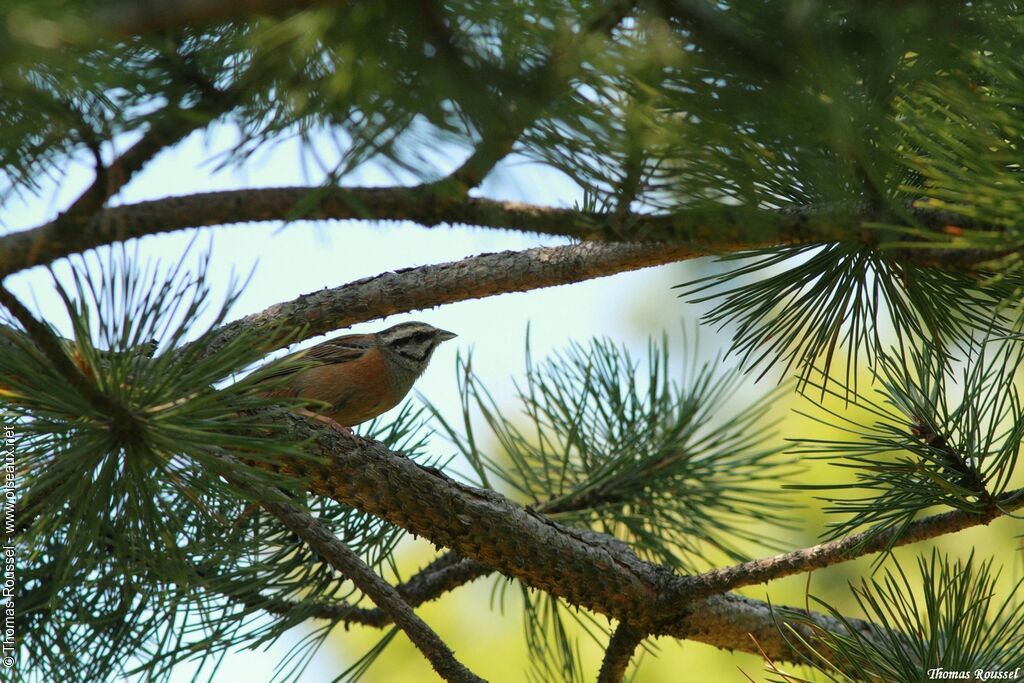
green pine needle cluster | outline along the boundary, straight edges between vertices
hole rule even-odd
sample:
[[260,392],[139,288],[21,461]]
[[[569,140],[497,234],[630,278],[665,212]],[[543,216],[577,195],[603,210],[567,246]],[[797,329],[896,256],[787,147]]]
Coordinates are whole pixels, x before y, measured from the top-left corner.
[[[741,543],[762,544],[764,535],[750,528],[754,520],[784,524],[773,483],[792,474],[791,460],[781,455],[781,446],[768,446],[773,427],[764,420],[779,390],[737,404],[743,373],[721,368],[720,359],[700,364],[695,344],[688,351],[689,360],[680,368],[670,362],[667,337],[650,343],[644,363],[632,358],[627,350],[603,338],[585,346],[576,344],[538,365],[529,357],[524,378],[517,388],[518,414],[498,405],[473,372],[470,358],[460,359],[459,383],[463,404],[462,432],[434,411],[441,427],[473,469],[481,485],[507,488],[525,503],[561,522],[607,532],[632,544],[641,555],[678,568],[693,569],[711,548],[731,559],[746,559]],[[476,426],[478,416],[487,428],[482,434]]]
[[826,383],[834,365],[839,364],[839,381],[856,393],[858,365],[865,363],[874,369],[893,343],[901,348],[935,346],[943,356],[967,349],[975,334],[1008,335],[1017,329],[1016,318],[1006,304],[1020,285],[1018,278],[1003,278],[996,281],[952,271],[911,266],[892,254],[865,245],[839,243],[785,247],[733,254],[723,260],[741,264],[683,286],[683,296],[695,303],[714,301],[716,305],[701,321],[732,332],[731,352],[739,355],[745,368],[761,367],[761,377],[778,364],[786,375],[794,372],[802,389],[822,372]]
[[[26,680],[106,680],[114,672],[163,679],[179,661],[192,660],[212,668],[227,649],[268,643],[307,620],[320,606],[360,597],[353,587],[232,481],[235,470],[288,491],[301,483],[251,467],[258,462],[308,458],[299,443],[290,443],[272,418],[290,403],[263,397],[255,387],[263,372],[237,377],[263,355],[259,341],[244,334],[210,355],[206,349],[213,330],[224,321],[235,294],[213,309],[207,278],[208,254],[191,273],[182,261],[170,268],[139,266],[137,256],[123,249],[76,264],[68,278],[55,280],[73,331],[61,344],[77,371],[117,410],[112,415],[86,397],[41,354],[34,342],[7,320],[0,363],[5,410],[17,420],[20,468],[26,498],[16,517],[29,560],[19,576],[24,591],[18,602],[22,647],[33,664]],[[331,525],[340,538],[375,567],[393,566],[393,550],[405,533],[393,525],[329,499],[306,501],[311,512]],[[368,433],[416,458],[423,453],[422,412],[406,406],[391,423],[372,422]],[[334,624],[329,623],[300,645],[277,673],[278,681],[295,678]],[[269,617],[262,608],[285,604],[284,612]]]
[[[977,561],[972,553],[964,560],[954,560],[934,550],[929,558],[918,558],[919,579],[911,579],[898,563],[880,580],[865,581],[850,589],[860,609],[872,622],[868,629],[857,629],[841,612],[820,599],[814,599],[849,630],[845,634],[820,628],[797,611],[786,611],[786,616],[810,627],[814,637],[807,639],[790,626],[785,629],[792,643],[804,646],[810,652],[805,661],[824,675],[824,680],[840,683],[925,680],[942,678],[929,673],[934,670],[988,674],[1012,672],[1024,666],[1024,611],[1022,605],[1024,578],[1017,581],[1008,592],[998,588],[999,571],[992,568],[992,560]],[[793,683],[812,680],[787,672],[778,683]]]
[[[1009,491],[1018,464],[1021,445],[1024,440],[1024,411],[1016,378],[1024,360],[1024,349],[1018,340],[992,340],[977,342],[962,361],[952,370],[949,359],[929,348],[884,355],[875,389],[850,400],[849,392],[827,389],[831,397],[848,399],[843,412],[826,408],[810,417],[841,431],[842,436],[831,440],[797,439],[798,452],[823,458],[853,474],[853,480],[825,485],[794,485],[803,489],[828,490],[826,512],[846,517],[831,524],[827,537],[836,539],[865,526],[873,533],[895,527],[904,528],[932,506],[942,506],[985,515],[1000,511],[1000,497]],[[871,422],[849,417],[847,410],[859,409]],[[839,495],[844,489],[854,491],[853,497]]]
[[[667,335],[657,342],[651,339],[643,362],[608,339],[595,339],[587,346],[576,344],[540,363],[535,363],[527,345],[527,366],[522,383],[517,383],[518,413],[498,404],[473,372],[471,358],[460,358],[458,377],[464,415],[461,432],[434,409],[436,422],[473,469],[479,484],[506,490],[536,510],[563,523],[606,532],[630,544],[642,556],[686,572],[713,563],[713,556],[743,561],[752,547],[772,546],[758,525],[788,526],[777,483],[796,472],[780,447],[766,446],[773,430],[766,418],[772,404],[785,390],[770,391],[745,402],[737,400],[742,389],[743,373],[722,367],[721,356],[701,364],[696,342],[686,344],[686,363],[671,363]],[[528,673],[531,680],[585,680],[586,672],[580,661],[578,632],[602,644],[609,633],[608,626],[585,611],[573,610],[557,598],[520,587],[524,626],[531,657]],[[498,578],[494,591],[504,606],[508,583]]]

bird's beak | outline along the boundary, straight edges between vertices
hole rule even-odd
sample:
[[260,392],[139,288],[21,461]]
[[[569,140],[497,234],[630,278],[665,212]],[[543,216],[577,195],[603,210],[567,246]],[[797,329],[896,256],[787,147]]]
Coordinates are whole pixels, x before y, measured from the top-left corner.
[[454,333],[444,330],[438,329],[436,333],[436,337],[439,341],[439,343],[455,338],[459,336]]

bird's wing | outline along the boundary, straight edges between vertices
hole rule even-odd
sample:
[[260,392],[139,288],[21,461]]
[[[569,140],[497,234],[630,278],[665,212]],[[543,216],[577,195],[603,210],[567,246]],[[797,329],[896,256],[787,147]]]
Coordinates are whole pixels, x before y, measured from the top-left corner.
[[263,381],[291,375],[311,365],[319,365],[349,362],[360,358],[365,354],[369,347],[365,340],[356,338],[329,340],[281,360],[282,367],[267,372],[259,381]]

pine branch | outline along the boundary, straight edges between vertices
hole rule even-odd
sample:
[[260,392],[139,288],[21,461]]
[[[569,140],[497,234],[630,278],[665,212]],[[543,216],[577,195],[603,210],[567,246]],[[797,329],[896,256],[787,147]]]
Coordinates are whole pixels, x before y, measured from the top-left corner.
[[[833,565],[893,547],[914,543],[980,525],[1024,507],[1024,488],[1001,495],[994,503],[998,511],[983,515],[957,510],[918,520],[902,531],[896,528],[877,534],[861,533],[833,542],[719,569],[699,575],[679,578],[661,599],[678,604],[684,609],[694,600],[701,599],[733,589]],[[401,595],[414,607],[493,571],[475,560],[463,559],[458,552],[450,551],[422,570],[411,580],[397,587]],[[319,617],[380,627],[388,623],[386,615],[374,610],[355,611],[348,605],[324,605],[315,615]],[[536,507],[539,512],[550,514],[562,511],[557,501]]]
[[332,430],[294,416],[285,416],[292,437],[309,442],[310,453],[323,460],[259,465],[307,482],[309,490],[388,520],[439,545],[446,546],[474,560],[573,604],[630,623],[645,633],[672,635],[690,631],[691,614],[705,615],[704,604],[717,605],[722,619],[730,615],[721,606],[726,598],[717,596],[683,606],[663,596],[674,596],[686,580],[661,567],[638,559],[628,546],[603,534],[565,527],[533,511],[516,505],[500,494],[459,484],[435,469],[422,467],[376,443],[365,439],[348,440]]
[[[439,597],[479,578],[493,573],[493,569],[471,559],[467,559],[455,551],[448,551],[423,568],[407,581],[396,586],[396,590],[411,606],[415,607]],[[363,609],[347,604],[324,604],[318,606],[313,615],[317,618],[342,621],[381,628],[390,623],[389,617],[378,609]],[[597,493],[584,502],[578,498],[549,500],[535,507],[538,512],[548,515],[581,509],[585,504],[598,505],[611,500],[612,496],[606,498]],[[297,603],[283,600],[274,600],[261,597],[260,606],[268,611],[281,614],[286,613],[297,607]]]
[[122,154],[108,167],[98,169],[96,179],[54,222],[59,229],[68,230],[85,222],[89,216],[100,209],[109,197],[114,195],[161,150],[178,142],[193,131],[205,125],[206,119],[200,119],[197,115],[201,107],[180,111],[176,105],[168,105],[150,128],[138,141]]
[[693,593],[686,592],[684,600],[716,594],[732,589],[766,582],[779,578],[826,567],[870,554],[960,531],[974,526],[985,525],[1001,516],[1008,515],[1024,507],[1024,488],[1004,493],[995,499],[989,512],[983,514],[962,510],[955,510],[927,517],[913,522],[906,527],[892,527],[881,532],[871,531],[857,533],[838,540],[794,551],[718,569],[685,579],[692,587]]
[[[0,277],[116,241],[191,228],[243,223],[312,220],[410,221],[428,227],[457,224],[591,240],[663,242],[689,246],[694,255],[739,251],[774,245],[848,241],[872,244],[879,238],[879,232],[860,228],[862,224],[880,218],[860,206],[814,206],[758,211],[732,206],[683,210],[670,214],[613,214],[477,198],[442,199],[428,187],[355,188],[290,187],[224,191],[165,198],[105,209],[71,233],[62,229],[61,220],[0,237]],[[903,248],[897,256],[910,264],[969,270],[976,264],[1004,253],[979,249]],[[907,207],[917,224],[943,239],[950,230],[986,230],[994,232],[1003,229],[941,211]]]
[[[766,605],[736,602],[735,596],[717,596],[683,605],[659,596],[676,596],[682,579],[655,565],[640,561],[627,546],[601,534],[567,528],[505,499],[499,494],[458,484],[432,468],[421,467],[400,454],[389,452],[380,444],[365,440],[353,441],[328,428],[289,414],[282,418],[290,437],[309,443],[309,455],[320,460],[287,458],[261,466],[307,481],[307,489],[395,523],[438,544],[450,547],[474,559],[452,564],[452,559],[435,562],[441,573],[451,569],[452,586],[462,583],[464,570],[479,575],[470,563],[494,568],[529,585],[614,618],[631,618],[644,633],[692,637],[724,647],[752,648],[744,636],[735,634],[736,627],[757,633],[760,642],[781,659],[793,659],[794,651],[768,642],[776,632]],[[701,620],[710,614],[712,629],[690,623],[691,615]],[[251,603],[257,605],[261,598],[254,594]],[[272,600],[269,606],[285,606]]]
[[[395,314],[461,301],[572,283],[693,258],[702,255],[687,247],[656,244],[608,244],[586,243],[581,244],[485,254],[456,261],[390,272],[298,297],[224,325],[208,346],[208,354],[212,354],[246,331],[306,328],[301,338],[291,334],[281,339],[268,339],[266,350],[270,351],[284,339],[290,344],[341,328]],[[8,335],[18,333],[0,326]],[[0,333],[0,346],[8,342]]]
[[[800,661],[800,654],[779,635],[779,624],[796,627],[798,632],[810,635],[795,624],[773,613],[773,609],[802,613],[821,627],[839,633],[845,632],[843,625],[834,618],[818,612],[799,610],[789,607],[772,607],[767,603],[730,593],[708,597],[691,604],[683,616],[661,630],[659,634],[696,641],[724,649],[760,654],[761,650],[750,639],[751,633],[772,658],[787,661]],[[381,628],[391,623],[388,615],[378,609],[363,609],[347,605],[319,605],[310,615],[316,618]],[[279,614],[286,614],[298,607],[298,603],[256,596],[248,600],[233,594],[232,599],[243,600],[246,605]],[[472,560],[463,560],[456,568],[472,569],[476,577],[488,574],[494,571]],[[862,633],[869,633],[872,624],[863,620],[847,619]],[[429,581],[432,573],[425,568],[421,574]]]
[[[465,558],[456,551],[448,551],[420,570],[408,580],[395,586],[402,598],[413,607],[438,598],[476,579],[494,573],[492,569],[474,560]],[[346,603],[318,604],[313,613],[314,617],[332,621],[336,620],[380,628],[391,623],[388,615],[378,609],[364,609]],[[273,613],[284,614],[298,607],[298,603],[259,596],[245,599],[246,604],[259,607]],[[536,507],[537,511],[546,514],[554,514],[578,509],[582,504],[578,499],[571,499],[568,506],[562,500],[550,500]],[[592,503],[600,504],[603,500],[598,497]]]
[[[274,222],[284,220],[408,220],[427,226],[458,224],[509,229],[573,237],[600,237],[600,231],[589,227],[607,218],[600,214],[517,203],[471,198],[440,203],[433,192],[420,188],[333,188],[298,187],[217,192],[167,198],[106,209],[74,234],[61,234],[56,222],[0,237],[0,276],[103,245],[139,237],[190,228],[254,222]],[[648,233],[649,241],[658,241],[654,236],[671,232],[664,217],[652,217],[649,222],[641,218],[636,224],[636,233]],[[683,241],[698,244],[711,238],[710,246],[715,242],[716,230],[705,229],[704,241],[699,234],[689,234]],[[692,219],[690,227],[695,228],[703,221]],[[753,246],[746,241],[735,248]],[[692,253],[708,253],[695,249]]]
[[[572,283],[692,258],[698,255],[687,247],[655,244],[586,244],[581,244],[485,254],[451,262],[390,272],[301,296],[294,300],[276,305],[223,326],[209,348],[211,353],[247,330],[293,329],[304,325],[302,340],[354,324],[405,312],[461,301]],[[299,340],[293,336],[288,343]]]
[[[309,482],[308,490],[394,522],[409,531],[524,581],[528,585],[557,594],[576,604],[615,616],[647,613],[658,586],[670,576],[668,571],[641,561],[624,544],[602,534],[564,527],[535,512],[516,505],[500,494],[459,484],[436,469],[422,467],[374,442],[365,439],[349,440],[294,416],[285,416],[293,436],[310,440],[309,453],[323,458],[322,462],[301,462],[259,465]],[[544,568],[556,566],[561,569],[555,577]],[[591,585],[602,586],[595,594]]]
[[623,679],[626,670],[637,646],[643,641],[643,634],[634,630],[627,623],[620,623],[614,632],[607,647],[598,676],[598,683],[620,683]]
[[[660,245],[600,244],[580,244],[482,255],[457,261],[384,274],[300,297],[225,325],[206,346],[206,355],[211,355],[247,331],[306,328],[301,338],[291,336],[267,340],[269,352],[277,342],[291,343],[354,324],[398,313],[459,301],[570,283],[685,259],[693,255],[687,248]],[[48,491],[42,491],[17,509],[16,525],[19,534],[27,528],[35,517],[36,502],[45,503]],[[7,336],[21,332],[0,326],[0,347],[11,342]],[[52,482],[50,488],[60,486],[60,482]],[[153,352],[147,346],[142,352]]]
[[[274,467],[281,473],[308,481],[309,490],[389,520],[436,543],[573,604],[629,623],[646,634],[690,638],[727,648],[756,651],[746,634],[754,632],[761,647],[775,659],[793,661],[798,654],[777,631],[778,615],[773,615],[767,604],[726,593],[680,604],[678,597],[694,584],[686,577],[678,577],[656,565],[639,560],[627,546],[602,534],[564,527],[531,510],[513,504],[498,493],[459,484],[435,469],[421,467],[373,442],[361,439],[354,442],[326,429],[289,415],[287,419],[296,438],[309,439],[312,452],[324,458],[322,462],[283,463]],[[826,629],[843,631],[843,625],[833,618],[812,613],[811,618]],[[932,523],[930,534],[942,524],[952,524],[951,531],[962,527],[958,515],[952,514]],[[848,620],[859,629],[870,630],[867,622]]]
[[[704,643],[721,649],[738,651],[767,656],[773,660],[801,663],[811,653],[788,641],[782,630],[790,628],[810,643],[813,639],[814,633],[807,624],[787,618],[786,614],[801,614],[803,619],[812,623],[817,627],[841,634],[851,632],[843,622],[831,615],[789,607],[772,605],[766,602],[730,593],[695,601],[681,618],[660,630],[661,634]],[[846,622],[859,636],[869,640],[878,641],[874,634],[877,626],[863,619],[846,618]],[[893,634],[894,638],[901,640],[903,634]],[[884,648],[888,643],[878,643]]]
[[58,234],[79,229],[88,222],[90,217],[102,208],[107,200],[118,193],[139,171],[161,151],[177,143],[196,130],[203,128],[216,117],[230,110],[237,103],[240,89],[222,91],[211,87],[202,90],[198,103],[186,110],[173,103],[166,106],[154,117],[150,127],[137,142],[116,158],[109,167],[98,169],[97,176],[93,183],[63,212],[51,224]]
[[[490,574],[493,570],[474,561],[461,558],[458,553],[450,552],[443,555],[408,580],[393,587],[399,595],[411,608],[416,608],[480,577]],[[380,628],[392,623],[391,615],[379,608],[365,608],[342,602],[318,603],[312,607],[310,615],[315,618]],[[223,593],[231,599],[237,600],[249,607],[262,609],[268,612],[284,615],[300,608],[300,602],[264,596],[257,591],[236,593]],[[308,605],[302,604],[302,609],[309,609]]]
[[[869,633],[863,634],[854,629],[839,631],[822,629],[805,617],[785,611],[786,620],[805,623],[814,633],[813,641],[788,626],[786,635],[796,648],[807,653],[806,664],[834,674],[833,680],[898,681],[935,679],[936,670],[961,671],[992,668],[1009,672],[1024,665],[1024,612],[1020,608],[1020,593],[1024,580],[1019,578],[1005,589],[997,588],[1000,571],[993,568],[993,560],[977,561],[972,550],[966,558],[955,560],[933,548],[930,558],[921,556],[916,559],[921,578],[911,578],[898,561],[881,579],[862,580],[859,586],[850,585],[850,592],[860,611],[869,616],[874,625]],[[819,598],[813,598],[841,623],[846,619],[841,610]]]
[[[254,58],[243,73],[228,87],[222,89],[205,80],[200,71],[178,53],[165,61],[198,91],[198,99],[194,105],[184,109],[173,101],[150,117],[151,123],[141,138],[106,167],[98,166],[94,182],[52,221],[29,235],[18,233],[31,238],[30,252],[34,266],[48,262],[52,259],[35,260],[41,250],[79,241],[82,233],[96,232],[107,235],[104,244],[128,239],[121,225],[106,224],[108,218],[102,211],[105,203],[116,194],[161,151],[178,143],[194,131],[203,129],[215,119],[236,107],[253,80],[261,78],[262,59]],[[91,248],[86,246],[65,252],[65,256]],[[15,271],[4,271],[0,265],[0,279]]]
[[[471,559],[467,559],[455,551],[448,551],[420,570],[408,580],[394,587],[402,597],[412,608],[436,599],[476,579],[493,573],[492,569]],[[319,604],[312,615],[317,618],[333,621],[337,620],[380,628],[391,623],[387,614],[378,609],[366,609],[347,604]],[[268,611],[280,614],[288,613],[299,605],[288,600],[277,600],[258,596],[258,606]],[[559,501],[550,501],[536,507],[539,513],[550,514],[567,511],[579,505],[579,500],[573,499],[570,506],[561,505]],[[255,606],[256,602],[246,601]]]
[[328,529],[320,520],[295,508],[283,494],[271,491],[265,487],[249,485],[266,509],[273,514],[331,565],[373,600],[405,633],[427,659],[442,678],[448,681],[478,682],[482,680],[459,662],[443,640],[415,614],[394,588],[380,577]]

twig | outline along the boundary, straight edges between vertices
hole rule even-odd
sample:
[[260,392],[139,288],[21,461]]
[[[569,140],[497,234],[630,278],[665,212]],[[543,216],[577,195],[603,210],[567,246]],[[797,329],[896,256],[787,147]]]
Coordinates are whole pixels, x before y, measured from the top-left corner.
[[576,32],[553,46],[546,60],[525,78],[525,91],[531,94],[529,98],[516,100],[517,108],[502,106],[489,127],[482,131],[480,142],[463,164],[448,176],[434,185],[440,187],[454,187],[458,194],[464,195],[471,189],[479,185],[496,164],[510,153],[515,143],[527,128],[543,115],[546,105],[558,94],[568,91],[571,78],[586,56],[584,48],[590,42],[586,39],[592,35],[610,35],[634,7],[635,1],[612,0],[607,7],[598,13]]
[[[181,109],[176,102],[169,103],[153,117],[149,129],[129,148],[112,161],[109,167],[103,167],[101,159],[97,156],[97,172],[93,183],[84,191],[50,224],[51,238],[57,237],[59,241],[73,239],[70,235],[81,230],[93,220],[109,198],[116,194],[162,150],[177,143],[191,133],[206,126],[209,122],[234,107],[253,74],[258,72],[258,63],[253,63],[231,88],[219,89],[207,83],[199,87],[199,99],[191,108]],[[183,68],[192,75],[193,83],[199,71],[186,64]],[[177,55],[178,66],[187,61],[183,56]]]
[[[448,552],[421,570],[409,580],[395,586],[395,590],[410,607],[415,608],[475,579],[490,574],[493,570],[474,561],[460,558],[457,553]],[[321,619],[380,628],[392,623],[390,615],[379,608],[365,608],[342,602],[313,604],[310,616]],[[248,606],[279,614],[287,614],[300,607],[300,603],[289,600],[265,596],[257,592],[239,593],[219,591],[231,599],[240,601]],[[450,559],[455,559],[454,564],[441,564]],[[305,603],[302,608],[310,608]]]
[[683,579],[687,587],[679,586],[681,599],[686,600],[724,592],[729,590],[830,566],[866,555],[960,531],[970,527],[987,524],[994,519],[1024,507],[1024,488],[1006,492],[994,498],[992,507],[986,514],[957,510],[931,516],[912,522],[902,532],[897,526],[880,532],[864,531],[841,539],[794,551],[726,567]]

